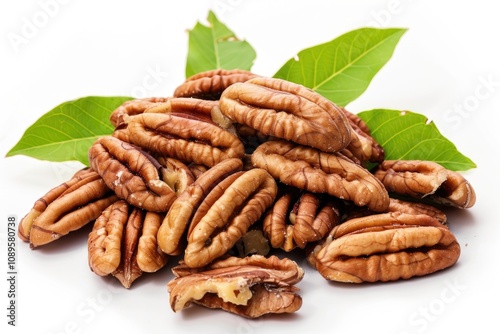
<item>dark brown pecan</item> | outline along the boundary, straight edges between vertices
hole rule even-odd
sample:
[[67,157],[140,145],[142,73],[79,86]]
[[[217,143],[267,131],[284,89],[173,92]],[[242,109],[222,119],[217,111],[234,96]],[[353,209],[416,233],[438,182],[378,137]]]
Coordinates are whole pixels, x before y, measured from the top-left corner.
[[473,187],[460,173],[449,170],[434,162],[428,161],[406,160],[386,160],[378,166],[378,168],[373,174],[380,179],[389,192],[393,192],[400,195],[408,196],[419,199],[425,198],[438,203],[463,208],[469,208],[473,206],[476,200],[476,195]]
[[[166,168],[150,155],[135,146],[110,136],[103,136],[92,145],[89,151],[89,158],[91,166],[99,173],[108,187],[114,191],[117,196],[125,200],[136,207],[155,212],[166,212],[179,193],[183,190],[181,186],[185,186],[189,183],[188,168],[178,169],[168,172]],[[172,173],[177,174],[175,178],[170,177]],[[186,178],[180,183],[179,178]],[[172,184],[168,183],[173,180]]]
[[252,155],[252,161],[255,166],[265,169],[273,176],[285,184],[315,193],[326,193],[338,198],[351,201],[360,206],[365,206],[376,212],[383,212],[387,210],[389,203],[389,196],[382,183],[367,170],[359,165],[354,163],[339,153],[327,153],[308,147],[298,145],[284,141],[269,141],[259,146]]
[[100,276],[112,275],[118,279],[124,287],[129,288],[133,282],[145,272],[155,272],[164,266],[168,259],[167,255],[160,251],[156,242],[156,234],[162,218],[161,214],[146,211],[130,206],[125,200],[120,200],[105,209],[96,221],[88,239],[88,253],[89,265],[92,271]]
[[21,239],[30,243],[30,247],[33,248],[52,242],[73,231],[77,230],[96,219],[100,215],[101,211],[114,202],[119,199],[105,184],[100,175],[91,169],[86,169],[75,174],[71,179],[52,189],[41,198],[36,201],[33,207],[30,211],[21,221],[18,232]]
[[257,130],[262,134],[292,141],[299,144],[314,147],[326,152],[334,152],[345,148],[351,140],[351,127],[344,112],[337,106],[317,93],[300,85],[285,80],[259,77],[250,80],[244,83],[237,83],[232,85],[223,92],[219,102],[222,113],[236,123],[246,125]]
[[202,164],[210,167],[225,159],[232,158],[240,158],[244,156],[244,147],[242,143],[234,134],[211,123],[168,114],[145,113],[131,118],[127,126],[128,136],[130,142],[141,147],[146,150],[154,153],[171,157],[178,159],[186,163]]
[[455,237],[450,230],[435,219],[427,215],[414,215],[394,212],[390,213],[372,215],[347,221],[333,229],[328,238],[309,255],[309,261],[320,273],[324,277],[329,280],[354,283],[384,281],[389,281],[427,275],[451,266],[456,263],[460,255],[460,247]]
[[173,95],[176,97],[191,97],[209,100],[218,100],[223,91],[232,84],[239,82],[244,82],[250,79],[259,76],[249,71],[237,69],[231,70],[217,69],[202,72],[194,75],[186,79],[186,81],[176,88]]
[[193,303],[210,308],[218,308],[244,317],[255,318],[271,313],[291,313],[297,311],[302,306],[302,298],[297,294],[298,288],[294,285],[302,279],[304,272],[296,263],[288,259],[280,259],[275,256],[267,258],[260,255],[254,255],[243,259],[231,257],[215,262],[211,265],[200,270],[193,272],[185,267],[172,270],[179,276],[168,283],[171,307],[176,312],[181,310]]

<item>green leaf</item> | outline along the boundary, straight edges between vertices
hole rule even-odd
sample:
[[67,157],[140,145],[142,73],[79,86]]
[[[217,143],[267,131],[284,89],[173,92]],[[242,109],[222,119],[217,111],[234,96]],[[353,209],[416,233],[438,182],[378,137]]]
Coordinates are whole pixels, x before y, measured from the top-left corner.
[[375,75],[391,57],[398,42],[407,29],[392,29],[362,28],[347,33],[329,42],[305,49],[298,53],[297,57],[292,58],[282,66],[273,77],[284,79],[300,84],[312,89],[340,106],[345,106],[356,99],[364,92]]
[[200,72],[218,69],[224,69],[228,70],[235,69],[250,70],[256,57],[256,53],[252,46],[244,40],[238,39],[236,35],[222,23],[218,20],[214,13],[210,11],[207,19],[210,26],[205,26],[198,22],[193,29],[189,31],[189,47],[186,66],[186,77],[189,77]]
[[19,142],[8,152],[6,156],[25,155],[38,159],[56,162],[78,160],[88,167],[88,149],[98,137],[112,133],[114,128],[109,119],[111,112],[127,100],[133,99],[129,97],[106,97],[90,96],[61,104],[45,114],[26,130]]
[[462,171],[478,167],[475,163],[470,159],[459,152],[454,144],[442,135],[433,122],[428,120],[425,116],[414,112],[384,109],[372,109],[374,110],[364,111],[357,114],[369,127],[372,135],[379,144],[384,148],[387,160],[422,160],[433,161],[440,164],[447,169],[457,171]]

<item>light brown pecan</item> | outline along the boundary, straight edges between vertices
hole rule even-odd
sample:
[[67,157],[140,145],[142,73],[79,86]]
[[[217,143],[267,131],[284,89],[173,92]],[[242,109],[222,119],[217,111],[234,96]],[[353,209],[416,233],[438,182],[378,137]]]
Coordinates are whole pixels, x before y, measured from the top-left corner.
[[232,158],[242,158],[245,152],[243,144],[234,134],[211,123],[170,114],[145,113],[130,118],[127,129],[130,142],[152,153],[167,156],[178,159],[185,163],[203,164],[210,167],[225,159]]
[[[208,186],[204,186],[203,182],[192,188],[202,187],[194,191],[200,197],[193,202],[189,202],[188,207],[181,207],[180,211],[185,213],[189,220],[187,235],[187,244],[184,254],[184,262],[191,267],[202,267],[226,253],[248,230],[250,226],[260,219],[265,210],[271,205],[275,198],[277,191],[276,181],[264,170],[259,168],[255,168],[250,170],[233,173],[223,179],[214,180],[210,169],[206,173],[210,175],[206,178],[201,177],[196,181],[208,179]],[[221,175],[216,171],[216,175]]]
[[196,181],[186,188],[173,203],[160,227],[158,234],[158,241],[161,248],[165,253],[173,255],[179,253],[179,248],[184,248],[183,238],[193,217],[201,204],[205,199],[223,179],[231,180],[228,177],[242,170],[243,164],[240,159],[233,158],[225,160],[213,167],[200,174]]
[[298,145],[284,141],[268,141],[257,148],[252,155],[252,161],[255,166],[265,169],[273,176],[285,184],[314,193],[326,193],[338,198],[351,201],[360,206],[365,206],[376,212],[383,212],[387,210],[389,203],[389,196],[382,183],[367,170],[359,165],[354,163],[339,153],[326,153],[313,148]]
[[322,276],[329,280],[354,283],[384,281],[390,281],[426,275],[449,267],[456,263],[460,255],[460,247],[452,232],[435,219],[427,215],[415,215],[393,212],[357,218],[347,221],[332,230],[328,238],[309,255],[309,261],[319,272]]
[[36,201],[33,207],[21,221],[18,230],[19,237],[23,240],[29,242],[31,248],[33,248],[47,244],[54,241],[71,232],[77,230],[96,219],[100,215],[101,211],[114,202],[119,199],[105,184],[99,174],[90,169],[85,169],[77,173],[69,180],[52,189],[42,197]]
[[164,97],[150,97],[146,98],[136,99],[126,101],[112,112],[110,116],[110,121],[115,127],[119,127],[123,122],[125,117],[143,113],[147,109],[156,105],[166,102],[170,98]]
[[337,106],[317,93],[298,84],[279,79],[259,77],[240,83],[233,84],[224,91],[219,102],[222,113],[236,123],[246,125],[257,130],[262,134],[292,141],[299,144],[314,147],[326,152],[334,152],[345,148],[351,140],[351,127],[344,112]]
[[287,189],[284,193],[279,196],[271,208],[264,217],[263,224],[264,235],[268,238],[271,244],[275,248],[281,248],[286,251],[290,251],[296,247],[305,248],[306,244],[311,242],[320,240],[326,236],[334,226],[340,222],[340,213],[338,209],[338,203],[328,197],[308,192],[294,193],[293,190]]
[[92,271],[100,276],[112,275],[118,279],[124,287],[130,288],[131,284],[145,272],[154,272],[160,269],[167,263],[168,257],[158,247],[156,240],[156,234],[160,223],[163,217],[160,213],[148,212],[130,206],[125,200],[119,200],[104,210],[96,221],[88,239],[88,255],[89,265]]
[[108,187],[114,191],[117,196],[125,200],[136,207],[155,212],[166,212],[179,193],[190,183],[193,178],[190,174],[188,167],[169,170],[168,166],[163,166],[153,157],[135,146],[110,136],[102,136],[92,145],[89,151],[89,160],[91,165],[101,176]]
[[223,91],[232,84],[239,82],[244,82],[250,79],[259,76],[249,71],[238,69],[229,70],[219,69],[211,70],[198,73],[186,79],[186,81],[176,88],[173,95],[176,97],[191,97],[209,100],[218,100]]
[[420,199],[426,198],[438,203],[461,208],[471,208],[475,203],[476,199],[476,195],[473,187],[460,173],[449,170],[434,162],[429,161],[409,160],[387,160],[380,164],[374,174],[379,179],[380,179],[389,192]]
[[295,262],[288,259],[280,259],[275,256],[267,258],[260,255],[254,255],[243,259],[231,257],[215,262],[209,266],[202,269],[193,271],[183,266],[172,270],[178,276],[168,283],[171,307],[176,312],[181,310],[193,303],[210,308],[218,308],[244,317],[255,318],[271,313],[291,313],[297,311],[302,306],[302,300],[295,285],[302,279],[304,272]]

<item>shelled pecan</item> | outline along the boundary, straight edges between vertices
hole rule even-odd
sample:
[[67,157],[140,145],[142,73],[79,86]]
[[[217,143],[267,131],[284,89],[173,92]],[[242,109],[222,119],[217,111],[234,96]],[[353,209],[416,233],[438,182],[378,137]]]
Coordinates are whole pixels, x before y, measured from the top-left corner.
[[18,228],[18,234],[21,239],[30,243],[30,247],[33,248],[50,243],[64,236],[73,231],[77,230],[96,219],[104,209],[112,203],[119,199],[106,185],[98,173],[90,169],[86,169],[78,172],[69,180],[52,189],[35,202],[34,206],[22,220]]
[[473,186],[460,173],[449,170],[434,162],[429,161],[407,160],[387,160],[380,164],[374,174],[382,182],[389,192],[420,199],[425,198],[440,204],[448,205],[460,208],[470,208],[475,204],[476,196]]
[[201,269],[192,269],[185,266],[175,267],[171,270],[178,276],[167,284],[170,295],[170,301],[172,309],[177,312],[194,303],[210,308],[217,308],[249,318],[256,318],[269,313],[292,313],[298,310],[302,304],[302,300],[295,285],[300,282],[304,274],[303,270],[295,262],[288,259],[280,259],[276,256],[264,257],[260,255],[254,255],[242,259],[231,257],[217,261]]
[[389,281],[427,275],[451,266],[456,263],[460,255],[460,247],[453,233],[436,219],[424,214],[414,215],[394,212],[378,214],[352,219],[339,225],[332,230],[327,238],[310,253],[308,260],[319,272],[322,276],[329,280],[354,283],[384,281]]
[[97,219],[88,238],[88,253],[89,265],[92,271],[100,276],[112,275],[118,279],[124,287],[129,288],[135,280],[145,272],[154,272],[162,268],[168,262],[168,256],[159,249],[156,240],[156,234],[164,215],[153,212],[148,212],[133,207],[124,200],[119,200],[105,209]]
[[350,142],[352,129],[344,112],[337,106],[317,93],[298,84],[278,79],[260,77],[248,80],[244,83],[237,83],[230,86],[223,92],[219,102],[222,113],[236,123],[249,126],[263,134],[291,141],[303,145],[314,147],[326,152],[334,152],[345,148]]
[[376,212],[384,212],[389,206],[389,196],[382,183],[367,170],[359,165],[354,163],[339,153],[326,153],[313,148],[298,145],[285,141],[268,141],[257,148],[252,155],[252,161],[254,166],[266,169],[271,175],[287,185],[315,193],[326,193],[344,200],[349,200],[360,206],[365,206]]
[[174,92],[174,97],[188,97],[199,98],[209,100],[218,100],[223,91],[232,84],[239,82],[244,82],[250,79],[259,76],[249,71],[237,69],[230,70],[217,69],[198,73],[186,79],[186,81],[176,88]]
[[149,154],[135,146],[110,136],[102,136],[92,145],[89,151],[89,158],[91,166],[99,173],[108,187],[114,191],[118,197],[124,199],[134,206],[150,211],[161,212],[166,212],[179,193],[194,179],[187,167],[180,162],[170,171],[167,166],[163,166]]
[[116,127],[120,126],[123,122],[125,117],[143,113],[147,109],[156,105],[166,102],[170,98],[162,97],[149,97],[147,98],[135,99],[127,101],[123,103],[111,113],[110,118],[110,122]]

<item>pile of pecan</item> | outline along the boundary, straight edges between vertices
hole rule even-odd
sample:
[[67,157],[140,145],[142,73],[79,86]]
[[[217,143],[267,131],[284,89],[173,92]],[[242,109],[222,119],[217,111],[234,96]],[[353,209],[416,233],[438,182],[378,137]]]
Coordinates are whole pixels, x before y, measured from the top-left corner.
[[100,276],[113,275],[127,288],[144,273],[153,273],[164,267],[171,257],[179,262],[172,268],[175,278],[167,283],[172,310],[179,311],[191,304],[220,309],[254,319],[269,313],[292,313],[303,304],[296,285],[305,273],[287,254],[301,255],[327,280],[355,283],[398,280],[429,274],[452,266],[459,259],[460,247],[449,227],[443,206],[467,209],[475,204],[475,193],[468,181],[460,174],[428,161],[391,161],[385,159],[384,150],[372,137],[365,123],[358,117],[311,90],[291,82],[261,76],[241,70],[203,72],[188,79],[170,97],[129,100],[112,112],[110,119],[115,128],[114,134],[99,138],[89,149],[90,167],[80,170],[68,181],[52,189],[36,202],[19,226],[19,236],[34,248],[50,243],[88,224],[94,224],[88,238],[88,260],[91,271]]

